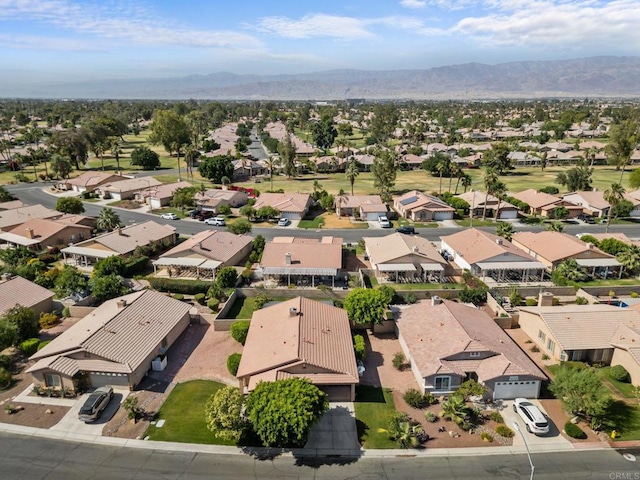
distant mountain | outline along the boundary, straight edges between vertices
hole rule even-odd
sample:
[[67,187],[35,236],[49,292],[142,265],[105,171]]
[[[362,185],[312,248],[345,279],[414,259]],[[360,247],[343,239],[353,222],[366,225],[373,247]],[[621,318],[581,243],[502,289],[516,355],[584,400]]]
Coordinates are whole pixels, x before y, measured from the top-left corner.
[[492,65],[473,63],[418,70],[366,71],[360,70],[336,70],[302,74],[282,75],[239,75],[223,72],[206,75],[191,75],[179,78],[114,80],[74,82],[43,83],[35,87],[0,88],[0,95],[7,97],[51,98],[174,99],[257,100],[339,100],[352,98],[373,99],[478,99],[568,97],[640,97],[640,57],[592,57],[572,60],[514,62]]

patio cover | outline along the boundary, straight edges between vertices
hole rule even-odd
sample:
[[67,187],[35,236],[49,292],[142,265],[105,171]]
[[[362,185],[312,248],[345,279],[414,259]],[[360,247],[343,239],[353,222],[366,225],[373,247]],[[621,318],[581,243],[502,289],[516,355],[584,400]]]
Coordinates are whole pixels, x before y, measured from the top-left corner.
[[521,261],[519,262],[478,262],[476,265],[482,270],[537,270],[546,269],[545,265],[540,262]]
[[37,239],[32,239],[19,235],[8,232],[0,232],[0,239],[11,243],[23,246],[28,246],[36,244],[41,241]]
[[263,267],[263,273],[269,275],[317,275],[336,276],[338,273],[338,269],[322,268],[302,268],[280,267]]
[[409,271],[416,271],[416,267],[412,264],[404,263],[402,264],[378,264],[377,269],[382,272],[388,272]]
[[155,266],[171,266],[194,267],[208,269],[217,269],[221,264],[221,262],[208,259],[184,257],[162,257],[152,263]]
[[441,264],[437,263],[421,263],[420,265],[423,270],[428,271],[444,271],[444,267]]
[[84,247],[71,246],[63,249],[61,251],[66,254],[72,254],[85,256],[97,258],[107,258],[113,256],[119,255],[118,253],[114,252]]
[[621,265],[615,258],[597,258],[595,259],[576,259],[577,264],[583,267],[617,267]]

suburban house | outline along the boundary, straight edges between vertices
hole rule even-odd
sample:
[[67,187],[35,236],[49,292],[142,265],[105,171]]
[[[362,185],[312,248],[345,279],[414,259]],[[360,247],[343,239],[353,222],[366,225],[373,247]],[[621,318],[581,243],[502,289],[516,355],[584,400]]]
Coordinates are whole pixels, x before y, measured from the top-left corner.
[[88,265],[98,260],[116,255],[125,257],[131,255],[137,247],[160,243],[169,246],[175,245],[178,236],[175,227],[150,221],[115,229],[114,230],[65,248],[61,249],[65,263],[68,256],[74,259],[76,265]]
[[22,201],[18,200],[12,200],[4,202],[0,202],[0,211],[7,210],[11,210],[23,207],[25,207],[25,205]]
[[601,304],[575,305],[526,307],[520,307],[519,326],[538,345],[540,350],[556,361],[582,361],[607,365],[623,364],[632,375],[635,384],[640,383],[640,342],[640,312],[632,308],[621,308],[617,306]]
[[0,231],[10,231],[16,227],[32,219],[53,219],[62,217],[63,213],[50,209],[38,204],[39,205],[25,206],[13,209],[4,210],[0,211]]
[[59,222],[58,220],[36,219],[31,219],[24,223],[7,232],[0,232],[0,239],[12,246],[23,246],[37,251],[41,251],[49,247],[63,247],[76,242],[91,238],[92,234],[92,227],[78,224]]
[[456,210],[440,199],[431,195],[425,194],[417,190],[413,190],[402,195],[393,197],[393,204],[395,209],[401,216],[414,221],[429,221],[448,220],[452,219]]
[[376,221],[380,215],[387,215],[387,205],[384,203],[379,195],[341,195],[336,197],[335,202],[336,212],[338,216],[349,216],[358,217],[363,220],[370,221]]
[[587,243],[572,235],[550,231],[540,232],[518,232],[513,235],[512,240],[513,244],[544,264],[549,271],[553,271],[559,264],[566,260],[573,259],[582,267],[591,271],[592,275],[601,274],[607,276],[611,272],[616,272],[621,275],[623,267],[614,256],[603,252],[592,244]]
[[[604,198],[604,191],[596,190],[591,191],[581,191],[568,193],[563,196],[564,199],[578,205],[582,206],[585,212],[597,218],[603,218],[608,216],[610,205]],[[633,195],[626,193],[622,197],[632,203],[634,208],[628,216],[635,217],[640,216],[640,200]]]
[[399,233],[395,233],[384,237],[364,237],[366,252],[377,278],[398,282],[401,279],[416,279],[422,281],[438,281],[443,279],[445,270],[448,265],[433,244],[427,239],[417,236],[412,236]]
[[72,190],[79,193],[92,192],[101,186],[110,183],[126,180],[126,177],[108,172],[96,171],[88,171],[74,178],[61,180],[57,183],[57,188],[64,190]]
[[434,297],[430,302],[422,301],[400,311],[396,326],[400,345],[421,390],[435,394],[448,394],[454,392],[466,380],[473,379],[487,387],[492,399],[535,398],[539,396],[542,381],[546,380],[546,376],[535,364],[485,311],[466,305]]
[[78,214],[64,214],[60,217],[55,219],[57,223],[73,225],[82,225],[91,227],[95,229],[97,222],[97,218]]
[[359,378],[353,346],[349,320],[345,310],[301,296],[290,300],[257,310],[253,313],[237,375],[241,392],[247,393],[253,390],[259,382],[295,378],[306,378],[328,395],[330,401],[346,401],[351,402],[355,400],[355,387],[359,382]]
[[199,232],[160,256],[153,264],[155,274],[159,267],[165,269],[170,276],[184,276],[214,278],[217,270],[225,266],[241,265],[251,252],[253,244],[253,237],[246,235],[237,235],[223,231],[209,230],[207,231]]
[[441,250],[460,268],[470,270],[473,274],[485,279],[492,279],[497,282],[540,281],[544,280],[545,265],[507,240],[494,234],[473,228],[469,228],[451,235],[441,237]]
[[162,184],[146,188],[140,191],[136,195],[138,201],[148,204],[152,209],[159,209],[168,205],[169,205],[175,191],[180,188],[185,188],[193,186],[188,182],[182,181],[168,184]]
[[208,211],[217,212],[217,208],[222,205],[227,205],[230,207],[239,207],[247,203],[248,199],[247,193],[241,191],[218,189],[210,189],[196,193],[194,197],[195,203],[197,208],[204,211]]
[[143,190],[158,186],[162,184],[161,182],[152,177],[140,177],[138,178],[132,178],[103,184],[99,189],[102,193],[104,197],[109,195],[115,200],[121,200],[132,199]]
[[[608,233],[591,233],[585,234],[595,238],[598,242],[602,242],[603,240],[611,238],[611,239],[615,239],[627,245],[635,245],[640,246],[640,241],[630,239],[627,235],[621,232],[610,232]],[[582,238],[583,235],[579,235],[581,236],[577,238]]]
[[279,210],[281,218],[287,218],[291,220],[296,219],[300,220],[306,215],[312,204],[312,199],[309,194],[295,193],[263,193],[258,197],[254,207],[256,210],[264,206],[269,206]]
[[274,237],[272,241],[266,243],[260,263],[260,267],[267,283],[274,283],[286,285],[292,285],[292,278],[295,284],[314,286],[324,284],[335,286],[335,280],[342,267],[342,249],[343,239],[338,237],[326,236],[319,239],[290,237]]
[[420,169],[425,159],[417,155],[413,154],[406,154],[400,158],[399,163],[402,166],[409,169]]
[[[518,219],[518,208],[515,206],[490,194],[488,195],[484,192],[472,190],[458,195],[458,198],[465,200],[470,206],[471,215],[475,218],[481,218],[484,212],[487,218],[495,218],[496,214],[496,210],[499,206],[500,211],[497,218],[502,220],[509,219]],[[486,212],[485,210],[486,203]]]
[[545,218],[555,218],[555,209],[559,207],[565,207],[569,213],[567,218],[575,218],[583,212],[583,207],[572,203],[568,201],[552,195],[533,189],[528,189],[523,191],[510,194],[515,198],[529,205],[530,207],[530,214],[534,215],[538,215]]
[[3,274],[0,280],[0,316],[4,315],[6,311],[18,305],[30,308],[35,312],[36,318],[39,318],[40,313],[53,311],[53,299],[54,293],[49,290],[34,283],[20,276],[7,274]]
[[76,323],[31,357],[36,362],[26,372],[31,374],[35,386],[84,390],[106,385],[133,389],[151,369],[163,369],[156,365],[178,360],[165,357],[165,353],[190,323],[190,305],[153,290],[144,290],[107,301]]

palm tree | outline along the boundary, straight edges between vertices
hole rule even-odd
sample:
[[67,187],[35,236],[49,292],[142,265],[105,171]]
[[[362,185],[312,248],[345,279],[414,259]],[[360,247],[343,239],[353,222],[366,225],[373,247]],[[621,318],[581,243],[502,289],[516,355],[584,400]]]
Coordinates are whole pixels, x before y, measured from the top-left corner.
[[178,182],[182,181],[181,174],[180,161],[182,150],[184,146],[184,145],[177,142],[173,142],[171,145],[171,150],[176,153],[177,157],[178,175]]
[[472,177],[468,174],[464,172],[461,179],[461,183],[464,189],[464,193],[466,193],[467,189],[471,186],[473,181]]
[[555,222],[551,222],[546,225],[546,230],[549,231],[563,233],[564,231],[564,225],[557,221],[553,221]]
[[354,184],[356,179],[360,172],[356,161],[352,158],[350,159],[345,171],[345,175],[351,186],[351,195],[354,196]]
[[497,235],[504,238],[510,242],[514,233],[514,229],[513,224],[506,222],[499,221],[497,225]]
[[191,174],[191,178],[193,181],[193,166],[195,162],[200,156],[200,151],[195,148],[192,145],[188,145],[185,150],[185,159],[187,166],[187,178]]
[[121,222],[119,216],[113,209],[109,207],[103,208],[98,217],[96,224],[99,229],[109,231],[113,230],[119,226]]
[[501,202],[503,201],[506,196],[507,188],[503,181],[497,181],[493,186],[491,194],[498,198],[498,202],[495,214],[495,218],[496,222],[499,219]]
[[270,179],[271,187],[271,191],[273,191],[273,172],[274,168],[278,165],[279,161],[277,157],[273,156],[269,156],[267,160],[266,159],[267,166],[269,170]]
[[122,147],[121,147],[119,139],[114,139],[111,144],[111,152],[114,157],[116,161],[117,167],[117,171],[120,172],[120,166],[119,159],[122,152]]
[[640,269],[640,247],[637,245],[629,245],[617,255],[617,259],[630,273],[634,273]]
[[580,281],[584,279],[585,275],[581,267],[580,267],[575,259],[569,259],[561,263],[556,267],[555,271],[559,275],[564,277],[568,280],[573,281]]
[[484,204],[483,208],[482,221],[486,220],[486,213],[489,197],[495,185],[499,180],[498,174],[495,169],[491,168],[486,168],[485,170],[484,183],[486,191]]
[[622,201],[626,192],[623,186],[619,183],[613,183],[610,188],[605,190],[603,193],[603,198],[609,205],[606,228],[604,233],[608,233],[613,211]]
[[444,172],[448,170],[450,161],[448,158],[443,158],[438,161],[438,162],[436,166],[436,169],[439,174],[439,192],[441,195],[442,191],[442,180]]
[[36,182],[38,182],[37,167],[37,150],[29,146],[26,150],[31,160],[34,172],[34,178]]
[[452,181],[454,176],[458,177],[458,181],[456,185],[456,191],[457,189],[457,185],[459,182],[459,173],[461,170],[460,166],[456,163],[451,161],[450,165],[449,174],[449,184],[448,191],[451,192]]
[[468,425],[470,418],[470,411],[462,396],[454,394],[450,396],[448,400],[442,403],[442,409],[439,415],[441,417],[452,421],[457,425],[461,427]]

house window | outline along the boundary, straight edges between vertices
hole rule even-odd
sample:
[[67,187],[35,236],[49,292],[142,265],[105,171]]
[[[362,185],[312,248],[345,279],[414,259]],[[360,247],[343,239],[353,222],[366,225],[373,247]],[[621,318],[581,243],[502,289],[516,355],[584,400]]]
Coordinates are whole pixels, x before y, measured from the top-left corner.
[[435,378],[434,384],[435,390],[443,390],[445,391],[450,389],[451,378],[448,376],[440,376]]
[[554,353],[555,346],[555,342],[550,339],[548,339],[547,344],[547,349],[552,353]]
[[469,356],[472,357],[480,357],[480,352],[470,352]]
[[546,338],[546,334],[543,331],[539,330],[538,337],[538,338],[544,342]]
[[45,383],[47,387],[62,387],[62,381],[60,375],[56,374],[45,374]]

